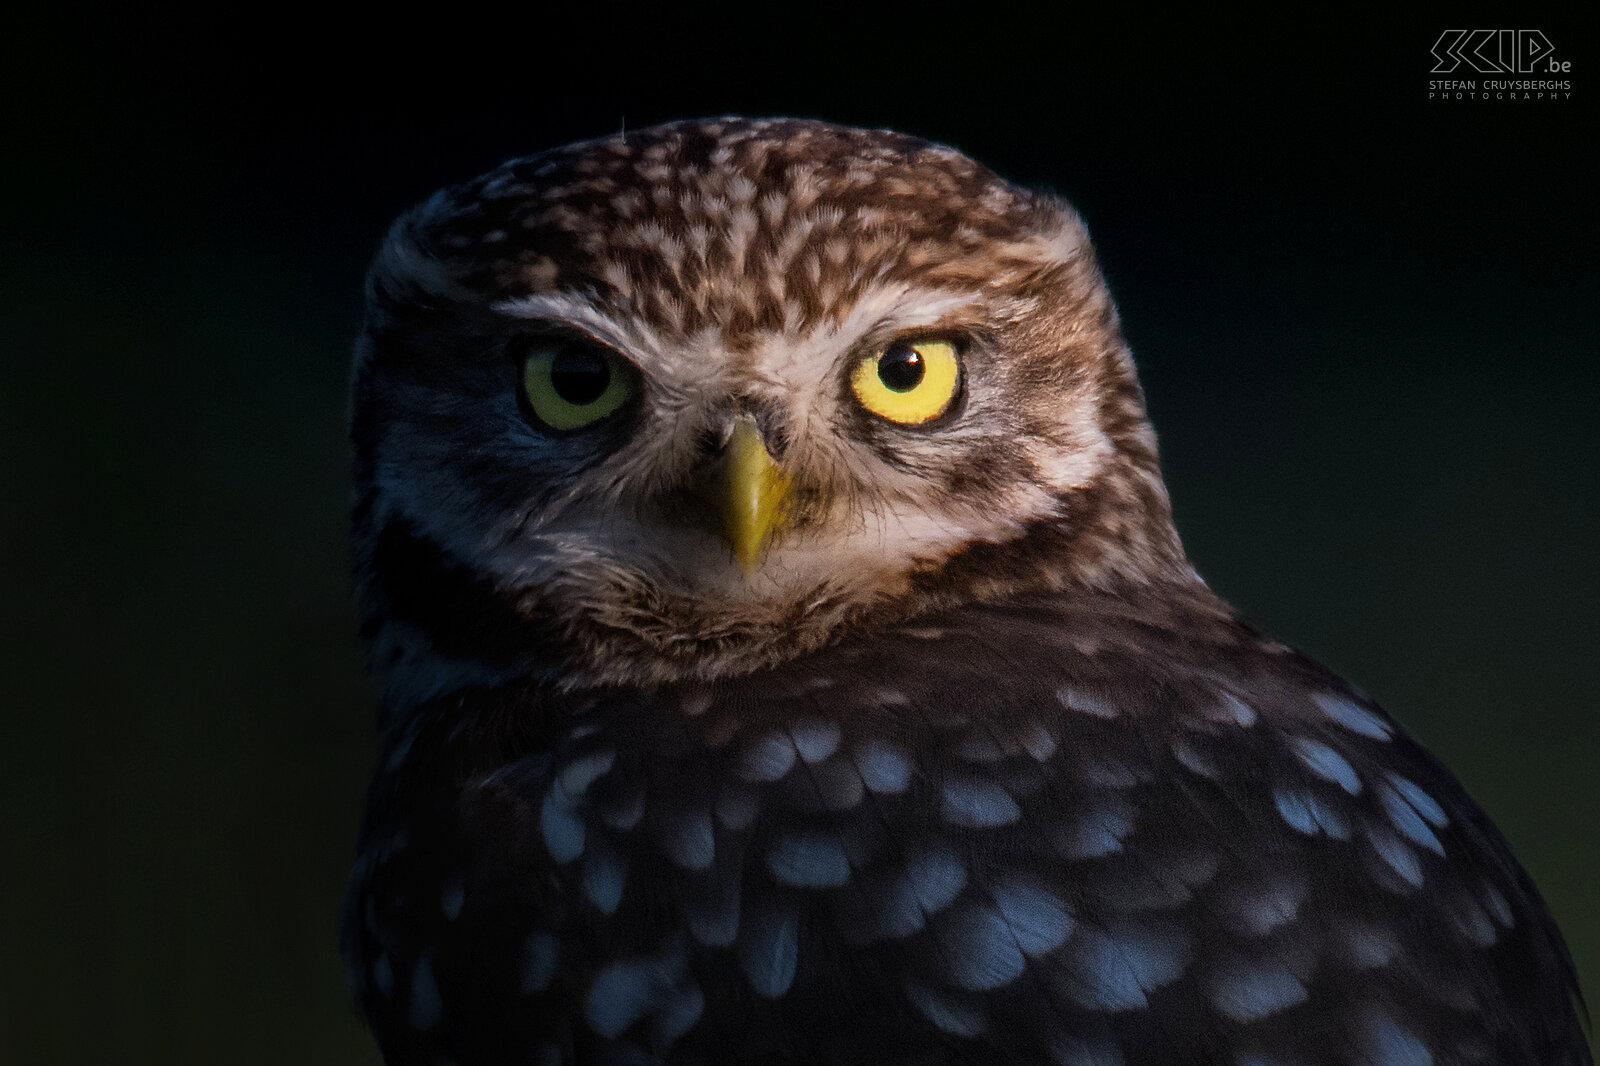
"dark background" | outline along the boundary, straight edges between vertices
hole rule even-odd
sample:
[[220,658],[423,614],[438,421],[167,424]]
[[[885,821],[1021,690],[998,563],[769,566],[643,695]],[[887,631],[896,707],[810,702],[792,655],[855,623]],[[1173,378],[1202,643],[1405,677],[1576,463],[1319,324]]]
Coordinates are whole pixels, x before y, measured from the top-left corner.
[[347,349],[359,326],[361,274],[389,220],[412,201],[518,153],[660,121],[711,113],[790,114],[901,129],[956,145],[1016,180],[1065,192],[1086,214],[1142,370],[1183,534],[1203,575],[1262,627],[1362,684],[1450,764],[1510,838],[1564,927],[1592,998],[1600,998],[1600,684],[1595,680],[1599,465],[1590,424],[1600,402],[1595,39],[1575,26],[1518,12],[1573,64],[1570,101],[1427,101],[1431,43],[1454,22],[1336,21],[1304,27],[1152,18],[1110,27],[1013,7],[917,8],[895,24],[812,6],[698,14],[663,7],[648,19],[600,5],[571,24],[487,22],[465,10],[435,9],[408,36],[334,36],[318,21],[212,27],[20,27],[3,47],[0,303],[6,341],[0,385],[0,724],[0,1060],[56,1063],[371,1063],[376,1058],[347,1004],[335,948],[338,905],[374,741],[345,571]]

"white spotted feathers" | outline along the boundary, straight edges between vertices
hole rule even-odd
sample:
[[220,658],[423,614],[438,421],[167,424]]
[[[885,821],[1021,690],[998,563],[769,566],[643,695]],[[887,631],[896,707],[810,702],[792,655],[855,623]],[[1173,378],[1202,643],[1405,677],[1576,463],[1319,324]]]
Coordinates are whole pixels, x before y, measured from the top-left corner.
[[[1110,645],[1090,655],[1052,650],[1032,676],[1007,675],[993,686],[994,707],[979,718],[948,697],[954,671],[1003,654],[978,634],[1002,628],[1018,643],[1076,621],[1038,604],[952,613],[933,647],[964,646],[967,656],[907,671],[921,645],[889,630],[867,651],[877,677],[898,677],[894,694],[853,684],[861,653],[822,654],[790,669],[834,677],[831,686],[794,685],[789,671],[689,689],[663,713],[624,697],[601,697],[557,718],[553,749],[468,781],[465,810],[505,812],[483,824],[532,828],[511,851],[529,886],[511,928],[507,1006],[561,1036],[673,1062],[694,1048],[765,1045],[772,1033],[748,1029],[751,1016],[782,1033],[843,1009],[862,1040],[887,1049],[917,1025],[956,1041],[1030,1039],[1075,1061],[1137,1062],[1175,1032],[1141,1021],[1232,1035],[1242,1061],[1293,1061],[1305,1020],[1336,1004],[1332,1027],[1372,1062],[1400,1062],[1443,1039],[1494,1046],[1470,1018],[1490,989],[1491,949],[1516,930],[1519,885],[1473,858],[1485,841],[1446,812],[1460,797],[1419,784],[1433,769],[1379,712],[1293,656],[1240,644],[1234,672],[1131,681],[1134,660]],[[454,991],[440,948],[384,954],[364,986],[373,1000],[393,1001],[416,1034],[477,1015],[476,991]],[[469,927],[500,862],[468,858],[468,868],[445,873],[433,896],[440,930]],[[375,873],[404,853],[380,848],[369,864]],[[1436,960],[1453,977],[1437,986],[1424,978]],[[1226,644],[1233,623],[1213,618]]]

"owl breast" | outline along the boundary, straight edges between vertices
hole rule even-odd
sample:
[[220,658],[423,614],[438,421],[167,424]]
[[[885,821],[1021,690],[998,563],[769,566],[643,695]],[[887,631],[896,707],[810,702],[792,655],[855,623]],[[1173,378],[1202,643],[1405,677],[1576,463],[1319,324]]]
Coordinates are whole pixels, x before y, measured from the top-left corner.
[[965,608],[890,629],[769,671],[719,683],[563,696],[536,684],[466,693],[434,705],[391,739],[374,793],[350,922],[357,986],[391,1061],[942,1063],[946,1062],[1551,1062],[1534,1034],[1561,1026],[1540,1014],[1532,987],[1560,980],[1561,952],[1503,844],[1448,776],[1382,714],[1312,663],[1260,638],[1204,599],[1164,597],[1141,606],[1126,599]]

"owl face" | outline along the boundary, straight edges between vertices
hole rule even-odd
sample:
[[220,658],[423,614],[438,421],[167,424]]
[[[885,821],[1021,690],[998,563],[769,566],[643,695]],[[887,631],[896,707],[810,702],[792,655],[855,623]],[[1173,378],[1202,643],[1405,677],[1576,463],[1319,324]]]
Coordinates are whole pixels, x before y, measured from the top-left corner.
[[[753,669],[818,645],[849,624],[1030,584],[1141,579],[1181,561],[1132,369],[1080,220],[1063,202],[1011,186],[956,152],[899,135],[808,123],[724,121],[661,127],[512,162],[470,184],[440,194],[398,223],[375,264],[355,389],[358,554],[374,638],[394,665],[449,659],[438,632],[441,598],[526,624],[528,649],[504,648],[507,663],[558,648],[563,680],[654,680]],[[424,601],[408,622],[405,602],[420,581]]]

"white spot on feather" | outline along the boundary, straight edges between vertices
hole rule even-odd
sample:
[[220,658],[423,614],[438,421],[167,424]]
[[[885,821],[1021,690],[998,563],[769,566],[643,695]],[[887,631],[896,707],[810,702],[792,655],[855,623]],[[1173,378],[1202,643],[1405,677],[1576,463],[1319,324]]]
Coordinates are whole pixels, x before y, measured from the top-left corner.
[[838,747],[842,732],[836,722],[819,719],[804,719],[793,724],[789,729],[794,749],[806,763],[817,763],[831,755]]
[[1256,1022],[1304,1001],[1308,994],[1305,985],[1279,961],[1268,957],[1247,958],[1236,956],[1218,962],[1210,972],[1207,983],[1208,997],[1216,1010],[1229,1019],[1240,1022]]
[[373,966],[372,980],[375,988],[385,999],[392,995],[394,984],[394,978],[391,961],[386,953],[380,953],[377,960]]
[[1057,698],[1063,707],[1100,718],[1109,719],[1117,717],[1120,712],[1114,705],[1103,699],[1066,684],[1057,690]]
[[705,1001],[703,992],[697,984],[688,983],[673,992],[656,1012],[651,1027],[653,1042],[657,1048],[668,1048],[691,1029],[701,1016]]
[[1372,1008],[1363,1021],[1361,1042],[1367,1064],[1371,1066],[1432,1066],[1435,1058],[1418,1037],[1379,1008]]
[[1325,715],[1350,731],[1377,740],[1389,740],[1392,735],[1392,728],[1381,718],[1344,697],[1330,693],[1314,693],[1311,697],[1313,701]]
[[670,990],[669,976],[657,960],[650,958],[633,958],[608,964],[595,975],[584,1003],[584,1012],[591,1028],[602,1037],[614,1038],[659,1006]]
[[431,962],[425,952],[419,959],[413,971],[407,1017],[408,1024],[415,1029],[424,1031],[436,1027],[442,1020],[442,1005]]
[[1060,957],[1064,965],[1064,991],[1070,1000],[1087,1009],[1117,1012],[1147,1007],[1147,994],[1179,978],[1187,966],[1190,949],[1187,934],[1175,926],[1151,927],[1117,922],[1102,928],[1081,924]]
[[1336,784],[1351,795],[1358,795],[1362,788],[1359,776],[1348,761],[1328,745],[1305,737],[1293,737],[1290,743],[1300,761],[1319,777]]
[[1443,846],[1417,809],[1407,802],[1402,793],[1391,785],[1386,785],[1381,789],[1380,797],[1390,822],[1402,835],[1412,842],[1442,856],[1444,852]]
[[626,885],[628,866],[626,857],[611,847],[598,844],[590,848],[584,862],[583,879],[584,893],[599,911],[606,914],[613,914],[618,908]]
[[1366,835],[1368,840],[1378,857],[1403,880],[1414,888],[1420,888],[1424,881],[1424,875],[1421,864],[1415,852],[1405,844],[1384,830],[1369,828]]
[[877,739],[871,739],[856,750],[856,767],[861,773],[862,782],[872,791],[891,795],[906,791],[906,787],[910,782],[910,758],[900,746]]
[[780,905],[770,905],[753,911],[746,920],[740,940],[740,961],[751,987],[757,994],[769,999],[776,999],[787,992],[793,980],[798,960],[798,916],[791,910]]
[[774,781],[782,778],[792,767],[798,754],[793,739],[785,734],[774,731],[761,734],[743,748],[740,755],[739,774],[744,780],[754,782]]
[[1352,921],[1339,928],[1340,945],[1345,961],[1354,969],[1373,969],[1386,965],[1400,953],[1400,946],[1391,930],[1363,921]]
[[835,887],[847,883],[851,873],[850,864],[842,844],[838,838],[826,833],[809,832],[784,834],[778,838],[767,851],[766,862],[768,869],[780,883],[803,888]]
[[934,928],[946,978],[959,987],[976,991],[992,990],[1008,984],[1020,975],[1025,965],[1025,958],[1004,918],[994,908],[970,901],[941,915]]
[[1253,725],[1257,719],[1257,714],[1254,709],[1230,693],[1224,692],[1220,694],[1219,702],[1225,714],[1237,724],[1247,728]]
[[946,781],[942,793],[942,813],[946,822],[960,827],[991,828],[1010,824],[1020,819],[1021,811],[1014,798],[997,782],[975,779],[951,779]]
[[541,807],[540,818],[541,835],[551,856],[557,863],[564,864],[574,860],[582,853],[585,842],[585,827],[573,810],[570,800],[554,784],[547,792]]
[[987,1029],[987,1013],[982,999],[965,993],[935,989],[908,978],[904,984],[905,992],[912,1005],[939,1029],[954,1036],[971,1037],[980,1035]]
[[585,755],[574,760],[561,769],[558,780],[569,797],[577,797],[583,795],[596,779],[609,772],[615,761],[615,752],[608,749]]
[[453,877],[445,882],[441,891],[441,912],[447,921],[455,921],[463,911],[465,899],[464,886],[459,877]]
[[747,828],[755,819],[760,809],[760,798],[755,790],[735,785],[726,785],[717,798],[715,811],[718,822],[732,830],[738,831]]
[[669,857],[680,866],[689,870],[702,870],[710,867],[715,855],[715,838],[710,813],[695,811],[674,811],[663,814],[658,825],[657,839]]
[[1407,778],[1391,773],[1388,777],[1389,782],[1404,800],[1430,825],[1436,828],[1444,828],[1450,821],[1440,805],[1426,792]]
[[1009,877],[1002,880],[990,890],[997,911],[1021,950],[1031,957],[1052,952],[1062,944],[1073,928],[1074,920],[1067,905],[1060,897],[1038,885],[1017,877]]
[[526,994],[537,994],[548,988],[554,977],[559,959],[559,944],[549,932],[539,931],[530,935],[524,943],[522,951],[522,991]]

